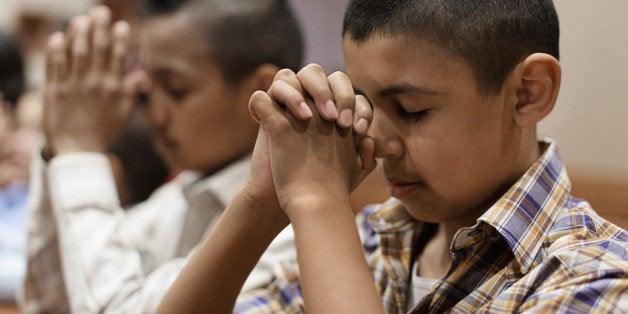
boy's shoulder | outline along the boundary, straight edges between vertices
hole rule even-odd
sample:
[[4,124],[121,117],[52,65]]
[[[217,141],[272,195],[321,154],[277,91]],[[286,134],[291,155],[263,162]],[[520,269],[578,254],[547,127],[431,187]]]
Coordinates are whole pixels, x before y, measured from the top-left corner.
[[548,233],[545,243],[545,259],[554,258],[570,271],[582,275],[593,272],[620,270],[625,278],[628,273],[628,231],[608,221],[597,214],[586,201],[575,199],[569,202],[569,207],[558,217]]
[[628,302],[628,297],[625,293],[625,288],[628,283],[628,233],[623,229],[607,221],[596,213],[585,200],[570,199],[547,231],[532,265],[505,290],[497,296],[491,304],[512,303],[514,295],[517,311],[546,311],[551,308],[561,312],[590,312],[593,308],[601,312],[610,312]]

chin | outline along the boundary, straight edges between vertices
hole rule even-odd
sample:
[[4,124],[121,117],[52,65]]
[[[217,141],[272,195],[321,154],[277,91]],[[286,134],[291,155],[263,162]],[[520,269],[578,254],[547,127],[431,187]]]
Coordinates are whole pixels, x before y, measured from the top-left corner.
[[404,205],[409,214],[415,219],[419,221],[431,223],[438,223],[446,220],[447,219],[441,215],[446,212],[438,207],[440,206],[426,205],[430,203],[424,201],[422,202],[415,200],[407,200],[399,199]]

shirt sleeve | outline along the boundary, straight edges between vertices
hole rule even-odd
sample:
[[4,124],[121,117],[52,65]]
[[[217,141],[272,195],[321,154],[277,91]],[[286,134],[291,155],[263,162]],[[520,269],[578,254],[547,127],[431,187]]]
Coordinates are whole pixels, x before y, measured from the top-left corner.
[[277,235],[262,256],[250,274],[243,286],[242,291],[245,292],[265,287],[269,283],[273,280],[273,274],[275,266],[279,263],[296,262],[296,250],[294,242],[294,234],[291,226],[290,225]]
[[[259,289],[249,291],[240,295],[237,299],[234,312],[243,314],[282,313],[304,313],[305,309],[299,281],[299,269],[295,254],[294,258],[287,260],[278,260],[272,270],[272,276],[269,284]],[[365,253],[367,256],[373,253],[378,238],[373,230],[367,222],[366,217],[375,211],[375,207],[367,207],[356,216],[356,222]],[[289,237],[292,250],[296,252],[293,246],[293,232],[292,228],[288,227],[276,238]]]
[[[120,206],[108,159],[104,155],[92,153],[80,153],[56,157],[50,162],[47,173],[52,211],[48,216],[49,223],[56,226],[58,249],[57,256],[52,256],[57,262],[56,274],[62,274],[58,281],[65,282],[71,313],[146,313],[155,312],[161,300],[195,250],[184,257],[171,259],[160,263],[148,273],[142,265],[144,256],[138,251],[129,228],[129,216]],[[273,268],[281,261],[296,261],[292,230],[288,227],[271,244],[250,276],[243,291],[266,286],[272,281]],[[55,238],[50,238],[51,247],[56,247]],[[48,286],[43,291],[48,293],[55,289]],[[142,208],[148,212],[155,208]]]
[[[518,311],[529,313],[549,312],[554,313],[613,313],[620,312],[628,308],[628,264],[625,259],[628,253],[624,244],[611,240],[600,240],[595,242],[583,241],[574,242],[583,242],[582,246],[554,254],[544,264],[533,271],[540,276],[533,276],[538,284],[538,288],[525,299]],[[551,274],[543,277],[544,273]]]
[[28,233],[26,246],[27,258],[27,265],[23,289],[18,296],[20,307],[25,313],[68,313],[69,309],[61,268],[59,252],[57,242],[57,230],[53,215],[46,182],[44,179],[45,163],[39,154],[34,154],[35,156],[31,162],[29,185],[29,197],[28,204],[29,212]]
[[75,313],[116,312],[147,312],[154,311],[165,292],[179,272],[183,261],[172,260],[147,276],[142,270],[140,254],[133,245],[130,238],[121,232],[125,213],[120,207],[115,185],[108,159],[104,155],[92,153],[81,153],[61,156],[51,160],[48,171],[48,183],[57,231],[60,260],[71,311]]
[[305,312],[304,305],[299,282],[299,272],[296,260],[290,261],[282,261],[275,265],[271,282],[264,287],[241,294],[238,298],[235,305],[234,312],[244,314],[281,313],[293,314]]

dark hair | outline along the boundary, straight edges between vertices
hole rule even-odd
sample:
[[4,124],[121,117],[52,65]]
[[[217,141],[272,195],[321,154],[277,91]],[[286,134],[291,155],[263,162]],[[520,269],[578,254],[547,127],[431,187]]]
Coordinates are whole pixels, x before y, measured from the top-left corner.
[[152,142],[152,131],[144,120],[144,106],[137,106],[129,122],[123,132],[115,142],[111,144],[108,150],[112,153],[117,156],[121,163],[124,174],[124,180],[129,193],[127,201],[128,205],[141,202],[147,199],[153,191],[165,182],[169,174],[169,170],[161,155],[157,152]]
[[0,90],[5,100],[8,100],[13,107],[16,105],[18,99],[24,91],[25,86],[24,65],[21,47],[15,39],[6,34],[0,33]]
[[486,95],[495,94],[499,92],[506,77],[519,62],[529,55],[536,52],[547,53],[559,59],[559,27],[557,13],[551,0],[396,0],[351,0],[344,17],[343,34],[358,42],[366,40],[375,34],[386,36],[413,36],[426,39],[441,47],[448,52],[462,57],[474,72],[480,91]]
[[207,38],[208,53],[218,64],[225,79],[230,85],[235,85],[250,74],[259,66],[263,64],[273,64],[281,68],[289,68],[296,71],[301,67],[303,48],[301,29],[292,9],[286,0],[162,0],[152,0],[168,4],[161,7],[169,10],[163,10],[158,14],[172,13],[189,15],[192,22],[200,26],[204,31]]
[[152,16],[156,16],[164,14],[172,13],[179,9],[179,8],[190,0],[148,0],[145,4],[145,15],[149,17]]

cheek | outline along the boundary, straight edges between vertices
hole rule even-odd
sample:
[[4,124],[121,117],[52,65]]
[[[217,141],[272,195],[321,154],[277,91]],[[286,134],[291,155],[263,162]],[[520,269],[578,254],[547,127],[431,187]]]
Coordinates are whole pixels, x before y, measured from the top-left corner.
[[450,193],[454,190],[458,190],[460,187],[473,182],[475,169],[480,169],[484,159],[481,148],[473,143],[470,143],[471,139],[451,132],[440,132],[432,136],[428,134],[423,134],[423,136],[416,136],[410,141],[406,142],[406,150],[410,157],[408,161],[412,163],[411,167],[419,171],[419,175],[423,177],[431,188],[446,193]]

